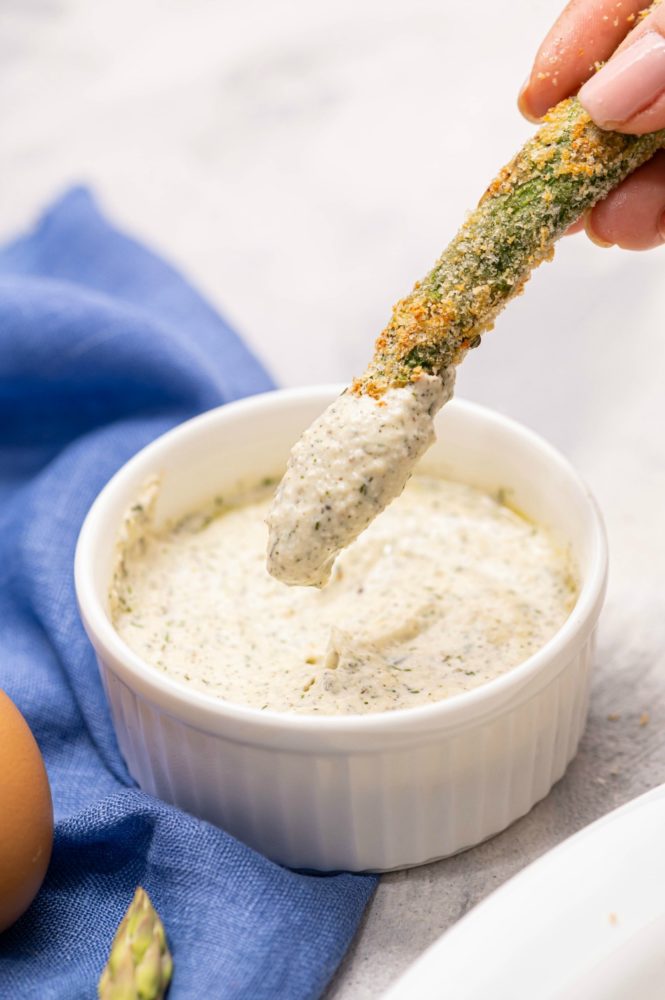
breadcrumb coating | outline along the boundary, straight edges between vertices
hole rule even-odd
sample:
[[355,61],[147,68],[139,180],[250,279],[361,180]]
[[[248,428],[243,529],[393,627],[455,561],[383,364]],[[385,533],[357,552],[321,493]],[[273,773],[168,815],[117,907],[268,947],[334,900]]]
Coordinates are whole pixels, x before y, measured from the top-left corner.
[[476,209],[471,213],[428,275],[416,284],[411,294],[396,304],[390,321],[376,341],[374,356],[365,374],[353,382],[352,391],[378,398],[390,387],[404,386],[424,373],[439,375],[451,366],[459,364],[469,349],[479,346],[483,334],[492,328],[497,314],[523,287],[537,265],[553,257],[555,243],[567,228],[665,144],[665,130],[639,137],[599,130],[576,98],[563,100],[547,116],[541,128],[491,183]]

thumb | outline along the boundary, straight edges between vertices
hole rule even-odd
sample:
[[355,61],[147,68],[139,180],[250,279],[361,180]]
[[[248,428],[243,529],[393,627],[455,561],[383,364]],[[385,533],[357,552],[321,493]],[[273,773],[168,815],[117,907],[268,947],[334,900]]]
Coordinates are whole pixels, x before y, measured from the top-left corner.
[[665,128],[665,6],[659,6],[634,30],[606,64],[581,89],[578,96],[583,106],[599,127],[637,135],[655,131]]

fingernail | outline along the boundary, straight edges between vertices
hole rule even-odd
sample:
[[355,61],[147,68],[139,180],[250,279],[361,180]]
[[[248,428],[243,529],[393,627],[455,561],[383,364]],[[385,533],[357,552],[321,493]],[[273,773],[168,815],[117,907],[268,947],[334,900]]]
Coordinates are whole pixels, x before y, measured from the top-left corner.
[[638,112],[649,106],[665,89],[665,40],[658,32],[648,31],[633,44],[615,56],[579,90],[579,100],[597,124],[605,127],[626,122]]
[[517,102],[517,105],[520,112],[527,120],[535,124],[539,123],[541,119],[534,114],[529,104],[527,96],[527,92],[530,82],[530,77],[527,77],[519,91]]
[[591,222],[591,211],[587,211],[584,215],[584,231],[592,243],[601,248],[611,248],[614,244],[604,240],[593,230]]

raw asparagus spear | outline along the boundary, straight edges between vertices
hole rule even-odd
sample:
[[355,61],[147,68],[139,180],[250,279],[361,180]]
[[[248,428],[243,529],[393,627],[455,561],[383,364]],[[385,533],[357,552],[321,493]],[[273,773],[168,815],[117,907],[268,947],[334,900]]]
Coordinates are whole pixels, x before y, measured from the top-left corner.
[[396,304],[390,322],[376,342],[374,357],[365,373],[352,385],[355,392],[378,396],[391,386],[401,386],[417,379],[421,373],[440,374],[448,367],[460,362],[468,349],[479,345],[481,334],[491,329],[498,313],[512,297],[521,292],[533,269],[553,256],[554,244],[569,226],[665,144],[665,130],[639,137],[604,131],[595,126],[576,98],[561,101],[547,116],[544,125],[492,182],[476,210],[472,212],[426,278],[417,284],[411,294]]
[[145,890],[138,886],[134,897],[114,937],[108,962],[101,976],[98,988],[99,1000],[160,1000],[164,997],[171,978],[173,965],[167,944],[163,925]]

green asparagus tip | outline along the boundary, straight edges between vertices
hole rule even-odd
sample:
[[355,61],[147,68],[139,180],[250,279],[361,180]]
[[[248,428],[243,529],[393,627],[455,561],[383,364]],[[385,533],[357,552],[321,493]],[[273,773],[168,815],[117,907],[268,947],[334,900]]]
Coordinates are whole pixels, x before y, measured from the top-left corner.
[[98,987],[99,1000],[163,1000],[170,982],[173,966],[163,925],[144,888],[138,887],[113,939],[108,962],[102,973]]

